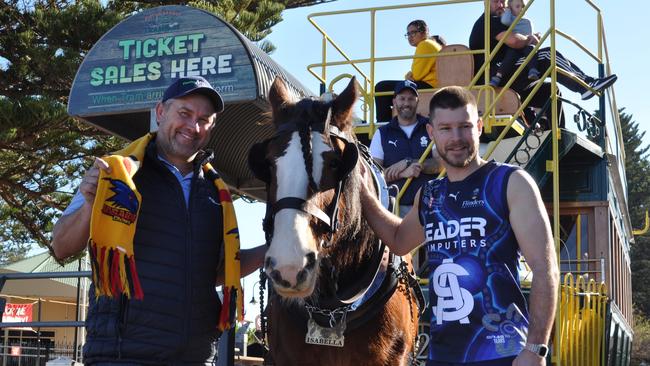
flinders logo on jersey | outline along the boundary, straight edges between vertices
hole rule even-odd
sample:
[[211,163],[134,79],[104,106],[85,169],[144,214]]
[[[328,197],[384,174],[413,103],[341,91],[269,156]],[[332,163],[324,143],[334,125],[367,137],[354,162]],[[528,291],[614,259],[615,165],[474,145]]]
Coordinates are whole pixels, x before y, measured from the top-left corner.
[[472,193],[473,193],[471,199],[472,200],[466,200],[462,201],[461,206],[461,208],[470,208],[483,207],[485,206],[485,202],[483,199],[479,199],[479,192],[480,192],[479,188],[475,188]]

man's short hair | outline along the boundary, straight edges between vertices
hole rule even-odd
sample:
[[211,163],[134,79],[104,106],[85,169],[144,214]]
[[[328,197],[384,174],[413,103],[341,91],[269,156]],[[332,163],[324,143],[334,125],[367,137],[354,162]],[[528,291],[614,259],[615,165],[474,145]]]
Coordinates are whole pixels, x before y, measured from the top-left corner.
[[473,94],[463,87],[455,86],[449,86],[439,89],[432,97],[429,104],[430,121],[433,121],[435,109],[455,109],[464,107],[468,105],[471,105],[477,108],[477,103]]
[[423,32],[427,31],[428,29],[426,22],[422,20],[413,20],[415,21],[411,21],[407,26],[407,28],[412,26],[416,28],[418,31]]

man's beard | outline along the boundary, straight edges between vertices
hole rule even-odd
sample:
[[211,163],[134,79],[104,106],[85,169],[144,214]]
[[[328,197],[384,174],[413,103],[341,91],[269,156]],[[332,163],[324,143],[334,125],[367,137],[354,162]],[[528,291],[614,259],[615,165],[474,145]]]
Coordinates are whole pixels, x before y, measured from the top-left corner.
[[474,160],[477,154],[477,148],[472,144],[467,144],[466,147],[468,153],[466,158],[460,161],[453,161],[449,158],[447,153],[445,151],[441,151],[441,148],[437,146],[436,147],[438,154],[449,166],[457,168],[464,168],[468,166],[472,160]]
[[403,119],[409,120],[414,118],[416,114],[416,108],[409,108],[408,110],[402,107],[398,107],[397,112],[399,117]]

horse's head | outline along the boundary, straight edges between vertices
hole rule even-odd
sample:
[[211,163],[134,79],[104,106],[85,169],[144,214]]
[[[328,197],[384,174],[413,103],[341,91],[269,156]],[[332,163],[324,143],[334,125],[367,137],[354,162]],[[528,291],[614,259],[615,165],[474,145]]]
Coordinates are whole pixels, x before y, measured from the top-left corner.
[[[334,248],[328,248],[331,238],[343,235],[347,228],[336,231],[339,220],[347,226],[360,222],[360,210],[350,213],[351,199],[342,193],[351,182],[359,181],[358,175],[350,174],[355,168],[358,158],[358,152],[352,132],[352,108],[357,98],[357,87],[354,78],[338,97],[328,100],[306,99],[294,102],[281,79],[276,79],[271,88],[269,96],[276,133],[272,138],[254,146],[249,153],[249,164],[256,177],[267,183],[267,212],[264,224],[268,246],[264,266],[266,273],[273,283],[277,293],[287,298],[302,298],[310,296],[314,290],[318,275],[319,262],[324,253]],[[358,206],[358,196],[354,205]]]

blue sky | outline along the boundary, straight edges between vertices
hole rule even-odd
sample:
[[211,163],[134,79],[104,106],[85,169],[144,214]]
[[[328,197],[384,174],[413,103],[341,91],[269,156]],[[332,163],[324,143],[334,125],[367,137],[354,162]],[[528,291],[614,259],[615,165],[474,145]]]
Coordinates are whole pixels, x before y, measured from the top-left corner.
[[[614,87],[618,108],[626,107],[626,112],[632,114],[643,130],[647,129],[645,122],[650,118],[644,86],[650,86],[650,72],[645,64],[649,56],[645,41],[649,32],[644,24],[650,12],[650,2],[634,0],[595,0],[595,4],[601,8],[603,16],[611,69],[620,77]],[[307,65],[319,63],[321,59],[321,35],[306,18],[309,14],[349,9],[389,6],[404,4],[431,4],[431,2],[401,1],[338,0],[334,2],[317,6],[290,10],[283,13],[284,20],[273,28],[273,32],[268,38],[278,49],[270,56],[316,94],[319,90],[319,83],[307,70]],[[430,6],[378,12],[376,16],[376,56],[410,56],[414,51],[403,36],[407,24],[414,19],[426,20],[432,34],[441,34],[449,44],[458,43],[467,45],[470,31],[474,22],[483,11],[482,1],[462,4]],[[368,58],[370,54],[368,43],[370,38],[369,13],[362,13],[355,15],[341,15],[316,18],[317,23],[354,59]],[[574,37],[593,52],[597,52],[596,13],[584,0],[558,0],[556,6],[556,27]],[[263,212],[262,204],[236,203],[243,247],[250,247],[263,242],[263,234],[260,229]],[[597,75],[597,64],[572,43],[558,39],[558,49],[582,68],[588,74]],[[532,20],[536,31],[544,32],[549,26],[549,0],[535,0],[526,16]],[[410,61],[395,61],[376,66],[376,80],[402,78],[410,66]],[[575,94],[563,89],[564,95],[579,103],[589,111],[597,108],[597,97],[585,103]],[[251,275],[245,281],[246,301],[250,301],[253,283],[257,280],[257,275]],[[247,304],[248,319],[253,319],[260,309]],[[350,69],[339,68],[328,72],[330,79],[340,73],[351,72]],[[333,57],[329,61],[341,61],[340,57],[334,57],[334,50],[330,47],[327,52]],[[650,136],[646,136],[645,143],[650,145]],[[575,110],[567,110],[569,117]],[[256,299],[258,289],[255,285]]]

